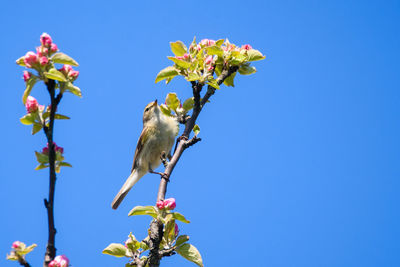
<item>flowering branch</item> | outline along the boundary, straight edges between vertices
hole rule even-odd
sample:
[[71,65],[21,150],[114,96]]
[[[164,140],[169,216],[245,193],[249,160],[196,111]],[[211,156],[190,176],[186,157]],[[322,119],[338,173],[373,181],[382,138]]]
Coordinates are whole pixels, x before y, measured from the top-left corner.
[[[70,264],[68,258],[63,255],[56,256],[55,238],[56,232],[54,217],[54,202],[56,178],[56,173],[60,172],[61,167],[72,167],[70,164],[64,161],[64,149],[56,145],[54,141],[54,124],[56,119],[69,119],[68,116],[57,114],[57,108],[65,92],[69,92],[80,97],[81,97],[81,90],[73,84],[79,75],[78,71],[72,69],[71,65],[78,66],[76,61],[64,53],[58,52],[58,48],[47,33],[43,33],[40,37],[41,46],[36,48],[36,53],[30,51],[16,61],[17,64],[34,71],[35,73],[25,70],[23,76],[26,86],[22,99],[22,101],[27,110],[27,114],[23,116],[20,120],[24,125],[32,125],[32,134],[37,134],[42,128],[47,140],[47,146],[43,148],[42,152],[34,151],[39,164],[34,170],[49,168],[49,193],[48,198],[43,200],[47,211],[48,223],[48,238],[43,265],[45,267],[66,267]],[[43,81],[45,84],[50,97],[50,104],[46,109],[44,105],[39,105],[38,101],[30,94],[34,86],[39,81]],[[14,247],[8,259],[13,260],[18,260],[22,266],[29,266],[25,259],[24,255],[30,252],[36,245],[25,248],[25,244],[22,243],[18,248]],[[63,64],[62,68],[56,69],[56,64]]]

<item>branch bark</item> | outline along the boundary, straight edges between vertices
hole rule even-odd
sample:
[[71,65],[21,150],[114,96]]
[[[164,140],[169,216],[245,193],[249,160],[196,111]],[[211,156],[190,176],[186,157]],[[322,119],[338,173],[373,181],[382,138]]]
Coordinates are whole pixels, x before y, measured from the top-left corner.
[[24,257],[17,254],[19,264],[22,266],[27,267],[31,267],[31,265],[26,261]]
[[[163,178],[161,179],[157,196],[157,201],[165,199],[167,184],[174,169],[185,149],[201,140],[202,139],[196,137],[196,136],[189,140],[190,133],[195,125],[198,117],[202,109],[209,99],[215,92],[214,88],[209,85],[208,84],[207,91],[201,100],[201,92],[204,85],[198,82],[191,82],[192,86],[194,101],[194,105],[192,114],[188,121],[186,122],[183,134],[179,137],[179,141],[172,157],[165,169]],[[163,231],[163,225],[155,220],[151,223],[161,225],[161,227],[150,227],[151,232],[150,235],[150,240],[153,236],[154,240],[150,247],[149,262],[150,267],[155,267],[159,266],[162,255],[159,250],[159,245],[162,239]],[[234,66],[230,67],[225,67],[220,75],[218,76],[217,81],[218,85],[221,85],[225,79],[238,70],[239,66]]]
[[56,178],[55,165],[56,157],[55,148],[53,140],[53,136],[55,115],[56,110],[59,103],[62,97],[61,92],[55,97],[55,81],[50,79],[46,83],[47,89],[50,95],[51,106],[49,120],[49,125],[43,127],[47,140],[49,148],[49,194],[48,199],[44,199],[44,203],[47,210],[48,220],[48,239],[44,261],[43,266],[47,267],[50,262],[54,259],[56,255],[55,238],[56,231],[55,227],[54,218],[54,199]]

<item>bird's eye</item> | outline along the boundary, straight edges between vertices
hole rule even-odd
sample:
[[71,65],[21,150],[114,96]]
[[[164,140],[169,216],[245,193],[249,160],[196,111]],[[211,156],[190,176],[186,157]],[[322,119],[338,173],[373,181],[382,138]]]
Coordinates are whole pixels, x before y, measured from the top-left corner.
[[149,107],[145,109],[145,112],[147,112],[150,108]]

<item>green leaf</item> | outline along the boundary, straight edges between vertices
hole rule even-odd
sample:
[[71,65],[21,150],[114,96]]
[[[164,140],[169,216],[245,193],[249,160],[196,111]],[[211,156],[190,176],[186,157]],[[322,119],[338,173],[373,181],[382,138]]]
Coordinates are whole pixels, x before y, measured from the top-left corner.
[[214,46],[207,47],[207,54],[212,55],[217,55],[221,57],[223,56],[224,51],[218,46],[214,45]]
[[147,244],[143,241],[141,242],[140,243],[140,248],[144,251],[148,250],[149,248]]
[[172,78],[178,75],[178,73],[174,66],[169,66],[160,71],[157,75],[155,81],[155,83],[158,83],[160,81],[169,78],[173,79]]
[[32,135],[33,135],[40,131],[43,127],[43,125],[39,123],[37,123],[35,122],[32,129]]
[[177,212],[173,212],[172,214],[173,218],[184,223],[190,223],[190,221],[186,219],[183,215]]
[[167,106],[165,104],[161,104],[160,107],[161,110],[164,115],[168,116],[172,116],[171,109]]
[[35,121],[35,115],[33,113],[29,113],[25,115],[21,118],[20,119],[21,123],[25,125],[29,125],[34,123]]
[[188,241],[189,240],[189,236],[187,235],[180,235],[176,240],[175,246],[179,247],[182,244]]
[[175,41],[177,42],[170,42],[171,49],[173,53],[177,56],[183,56],[186,52],[187,54],[187,48],[184,43],[180,41]]
[[237,72],[232,73],[229,77],[227,77],[224,81],[224,83],[227,87],[228,86],[234,87],[234,77],[235,77]]
[[70,163],[66,162],[59,162],[59,166],[66,167],[72,167],[72,165]]
[[26,67],[26,64],[24,62],[24,56],[21,57],[16,60],[16,64],[20,65],[21,66]]
[[56,69],[55,68],[51,68],[48,72],[44,72],[45,77],[49,79],[51,79],[63,82],[67,82],[67,80],[63,73],[62,73]]
[[251,66],[248,64],[243,64],[239,67],[238,72],[242,75],[248,75],[252,74],[256,72],[256,68],[252,66]]
[[63,115],[59,114],[55,114],[55,119],[70,119],[70,117]]
[[50,58],[53,62],[54,63],[66,64],[74,66],[79,66],[79,65],[74,59],[63,53],[59,52],[55,54]]
[[111,243],[108,247],[103,250],[102,253],[105,254],[117,257],[124,257],[127,251],[126,247],[124,245],[117,243]]
[[247,51],[247,55],[248,61],[256,61],[265,59],[265,55],[264,57],[261,52],[255,49],[251,49]]
[[37,161],[42,164],[49,163],[49,160],[48,155],[43,154],[39,152],[35,151],[35,154],[37,158]]
[[32,75],[30,79],[26,82],[26,86],[25,91],[24,91],[22,100],[24,105],[25,105],[27,98],[30,94],[33,88],[33,87],[36,83],[38,79],[37,77]]
[[49,166],[42,163],[38,165],[35,169],[35,170],[39,170],[44,169],[49,167]]
[[200,131],[200,127],[196,124],[193,128],[193,131],[196,137],[198,135]]
[[[247,59],[245,55],[238,53],[230,59],[229,62],[232,65],[237,65],[241,64],[247,60],[245,59]],[[233,51],[236,52],[238,51]]]
[[175,219],[169,219],[167,223],[164,228],[164,234],[163,236],[167,238],[168,241],[173,241],[175,236],[174,234],[175,230]]
[[18,251],[18,252],[20,255],[24,255],[29,253],[36,247],[38,246],[35,244],[33,244],[23,249]]
[[188,73],[190,74],[186,77],[184,78],[188,81],[196,81],[202,78],[201,77],[201,76],[196,73]]
[[215,45],[219,47],[224,43],[224,39],[220,39],[216,41]]
[[209,80],[206,82],[206,83],[214,88],[219,90],[220,88],[216,80],[210,76]]
[[191,65],[191,63],[180,59],[178,59],[174,57],[168,56],[167,58],[174,62],[177,65],[182,68],[188,69]]
[[82,97],[82,94],[80,88],[74,85],[70,82],[67,82],[65,85],[64,89],[67,91],[68,91],[77,96]]
[[7,253],[6,258],[7,260],[16,261],[18,260],[18,258],[13,250],[9,256]]
[[171,109],[175,111],[180,105],[180,100],[178,98],[176,93],[168,93],[168,94],[165,101],[167,106]]
[[135,206],[128,214],[128,216],[141,215],[149,215],[155,218],[157,217],[157,213],[154,207],[155,206]]
[[183,106],[183,108],[186,112],[192,109],[194,105],[194,97],[193,97],[186,99],[184,102],[182,108]]
[[192,262],[201,267],[203,267],[202,257],[196,247],[188,243],[186,243],[176,248],[176,252],[183,257],[188,260]]

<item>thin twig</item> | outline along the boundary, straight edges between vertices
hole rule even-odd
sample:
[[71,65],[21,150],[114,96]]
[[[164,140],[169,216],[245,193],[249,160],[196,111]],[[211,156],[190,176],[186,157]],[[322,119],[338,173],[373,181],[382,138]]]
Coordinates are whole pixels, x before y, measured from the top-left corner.
[[50,79],[46,83],[47,89],[50,95],[51,106],[49,120],[49,125],[43,128],[48,141],[49,153],[49,194],[48,199],[44,199],[45,206],[47,210],[48,220],[48,239],[44,261],[43,266],[47,267],[50,262],[54,259],[56,255],[55,238],[56,231],[55,227],[54,218],[54,200],[56,177],[55,166],[56,156],[54,142],[53,137],[55,114],[58,105],[62,97],[61,92],[55,97],[55,81]]

